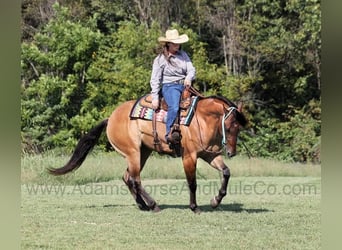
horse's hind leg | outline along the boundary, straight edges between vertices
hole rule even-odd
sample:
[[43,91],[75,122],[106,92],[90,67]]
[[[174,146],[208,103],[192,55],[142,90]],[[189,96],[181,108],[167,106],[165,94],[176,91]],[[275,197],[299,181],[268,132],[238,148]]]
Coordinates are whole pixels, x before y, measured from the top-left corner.
[[141,183],[140,174],[143,168],[145,163],[151,152],[152,151],[142,146],[140,153],[140,161],[136,163],[138,156],[134,157],[133,156],[127,157],[128,167],[123,177],[123,180],[128,187],[132,195],[138,206],[142,210],[151,210],[155,212],[161,211],[154,199],[146,192]]
[[149,206],[147,205],[142,197],[140,189],[141,184],[134,178],[129,175],[129,173],[128,169],[127,169],[123,177],[123,180],[129,189],[129,190],[138,206],[141,210],[145,210],[146,211],[150,210]]
[[140,185],[138,188],[139,189],[139,193],[141,196],[141,197],[145,203],[149,208],[151,210],[154,212],[159,212],[160,210],[160,209],[157,204],[155,200],[147,193],[141,184]]
[[131,176],[130,177],[129,170],[127,169],[123,177],[123,180],[128,187],[132,195],[138,206],[141,210],[151,210],[155,212],[161,211],[160,210],[160,209],[157,205],[156,201],[146,192],[141,183],[140,178],[135,178]]

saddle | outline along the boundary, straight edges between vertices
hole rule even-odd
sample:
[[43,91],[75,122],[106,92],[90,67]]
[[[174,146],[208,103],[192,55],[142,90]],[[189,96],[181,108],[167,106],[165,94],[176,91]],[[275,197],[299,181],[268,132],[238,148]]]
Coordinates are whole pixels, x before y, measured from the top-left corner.
[[[182,117],[186,117],[189,111],[189,107],[190,107],[192,101],[191,98],[191,93],[188,89],[184,89],[184,90],[182,93],[180,101],[180,116]],[[139,104],[144,107],[148,108],[152,108],[152,96],[150,93],[142,98],[141,99]],[[160,96],[159,107],[159,109],[166,111],[168,110],[168,106],[164,98],[165,97]]]

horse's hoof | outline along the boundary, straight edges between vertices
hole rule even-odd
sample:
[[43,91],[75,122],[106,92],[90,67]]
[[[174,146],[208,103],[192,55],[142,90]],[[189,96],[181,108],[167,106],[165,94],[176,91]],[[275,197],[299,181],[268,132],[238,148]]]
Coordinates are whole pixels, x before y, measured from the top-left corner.
[[142,211],[149,211],[150,209],[147,205],[139,204],[137,204],[139,209]]
[[197,206],[195,207],[191,207],[190,205],[190,209],[196,214],[200,214],[201,212],[201,211]]
[[214,209],[218,207],[219,203],[216,198],[217,197],[213,197],[210,202],[212,208]]
[[202,212],[201,209],[197,208],[196,208],[192,210],[195,214],[200,214]]
[[157,213],[161,211],[161,209],[157,206],[156,206],[152,209],[152,213],[153,212]]

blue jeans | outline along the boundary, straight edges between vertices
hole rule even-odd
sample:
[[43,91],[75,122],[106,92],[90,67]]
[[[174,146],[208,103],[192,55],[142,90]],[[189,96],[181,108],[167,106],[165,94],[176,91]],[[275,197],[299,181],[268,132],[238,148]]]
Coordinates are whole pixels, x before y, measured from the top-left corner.
[[178,114],[181,95],[184,89],[184,84],[166,83],[162,85],[162,94],[168,106],[167,118],[166,123],[166,136],[168,135],[170,131],[172,126],[176,119]]

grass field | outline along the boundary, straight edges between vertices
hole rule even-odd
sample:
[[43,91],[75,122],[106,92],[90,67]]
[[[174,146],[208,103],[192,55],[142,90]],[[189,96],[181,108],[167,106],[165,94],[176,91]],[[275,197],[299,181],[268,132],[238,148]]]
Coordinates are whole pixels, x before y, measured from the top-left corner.
[[217,193],[219,182],[219,174],[201,161],[198,167],[198,189],[197,194],[198,204],[202,211],[201,215],[193,214],[188,207],[189,196],[182,169],[180,159],[153,157],[149,160],[143,175],[143,183],[146,189],[156,200],[162,209],[161,213],[143,212],[138,209],[127,189],[120,179],[125,168],[125,162],[115,154],[90,155],[81,168],[70,175],[56,178],[46,174],[46,167],[58,167],[64,164],[68,157],[54,155],[22,157],[22,249],[321,249],[321,214],[320,210],[321,196],[321,187],[320,166],[314,165],[286,164],[272,161],[239,157],[226,161],[231,168],[232,174],[227,196],[216,210],[211,209],[209,205],[210,198]]

